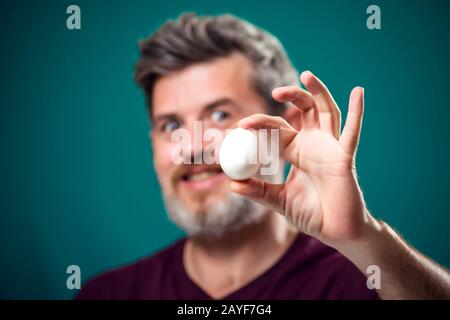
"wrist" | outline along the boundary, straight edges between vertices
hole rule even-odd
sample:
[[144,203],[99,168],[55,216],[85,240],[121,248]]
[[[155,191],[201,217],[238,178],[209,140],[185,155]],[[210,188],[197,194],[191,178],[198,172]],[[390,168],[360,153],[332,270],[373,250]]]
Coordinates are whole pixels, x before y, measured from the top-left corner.
[[386,244],[386,240],[389,236],[389,229],[388,225],[381,221],[374,218],[366,208],[365,211],[365,217],[363,225],[361,228],[361,233],[355,238],[334,243],[331,246],[341,253],[354,263],[361,271],[366,272],[367,267],[373,264],[377,264],[378,259],[383,251]]

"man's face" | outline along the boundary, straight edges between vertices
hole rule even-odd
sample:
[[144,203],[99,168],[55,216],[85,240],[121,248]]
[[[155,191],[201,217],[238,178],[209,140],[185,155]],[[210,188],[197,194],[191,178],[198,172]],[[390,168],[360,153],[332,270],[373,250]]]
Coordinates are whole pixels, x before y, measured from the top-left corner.
[[[230,181],[221,170],[215,154],[216,163],[211,165],[203,164],[196,165],[184,164],[175,164],[172,158],[172,151],[179,142],[171,140],[171,136],[175,130],[182,128],[190,132],[192,139],[189,143],[188,149],[194,154],[203,150],[194,150],[194,121],[202,121],[202,131],[213,128],[223,131],[235,127],[238,120],[255,113],[267,113],[267,107],[262,97],[257,94],[252,83],[252,67],[249,61],[242,55],[237,53],[208,62],[191,65],[181,71],[172,73],[159,79],[155,84],[153,94],[153,126],[151,134],[155,169],[163,192],[166,198],[176,199],[183,207],[187,211],[197,215],[203,215],[230,196],[231,192],[229,188]],[[202,149],[212,142],[203,142]]]

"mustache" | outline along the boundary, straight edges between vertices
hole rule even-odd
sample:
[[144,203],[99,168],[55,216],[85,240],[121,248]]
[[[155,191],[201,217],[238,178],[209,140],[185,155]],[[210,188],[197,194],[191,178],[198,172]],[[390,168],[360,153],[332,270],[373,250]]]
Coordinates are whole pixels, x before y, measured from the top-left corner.
[[214,159],[214,163],[210,164],[201,163],[195,165],[194,160],[196,156],[200,158],[196,159],[202,159],[202,152],[199,152],[187,157],[185,163],[178,165],[173,174],[172,179],[173,184],[178,181],[184,177],[190,174],[205,171],[218,171],[222,172],[222,169],[217,159]]

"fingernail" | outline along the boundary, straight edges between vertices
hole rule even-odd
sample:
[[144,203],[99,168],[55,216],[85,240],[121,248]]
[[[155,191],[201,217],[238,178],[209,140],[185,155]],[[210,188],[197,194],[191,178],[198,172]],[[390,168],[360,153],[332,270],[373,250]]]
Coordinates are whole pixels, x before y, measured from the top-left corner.
[[301,73],[306,75],[307,74],[313,75],[314,74],[310,71],[308,70],[306,70]]
[[282,88],[281,87],[277,87],[272,90],[272,94],[276,94],[278,92],[282,90]]
[[248,121],[249,120],[245,118],[240,120],[239,120],[236,125],[238,126],[236,127],[241,127],[245,126],[245,125]]

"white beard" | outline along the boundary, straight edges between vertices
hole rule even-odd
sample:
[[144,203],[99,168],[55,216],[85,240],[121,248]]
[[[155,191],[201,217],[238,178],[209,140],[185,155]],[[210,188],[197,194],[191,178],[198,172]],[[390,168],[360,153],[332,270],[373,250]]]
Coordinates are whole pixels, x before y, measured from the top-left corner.
[[215,207],[208,209],[206,213],[199,214],[190,211],[186,209],[178,198],[174,196],[164,196],[164,202],[169,217],[176,225],[190,236],[200,236],[219,237],[227,232],[236,231],[247,225],[258,223],[267,214],[267,208],[255,202],[235,193],[231,193],[228,197],[219,203]]

